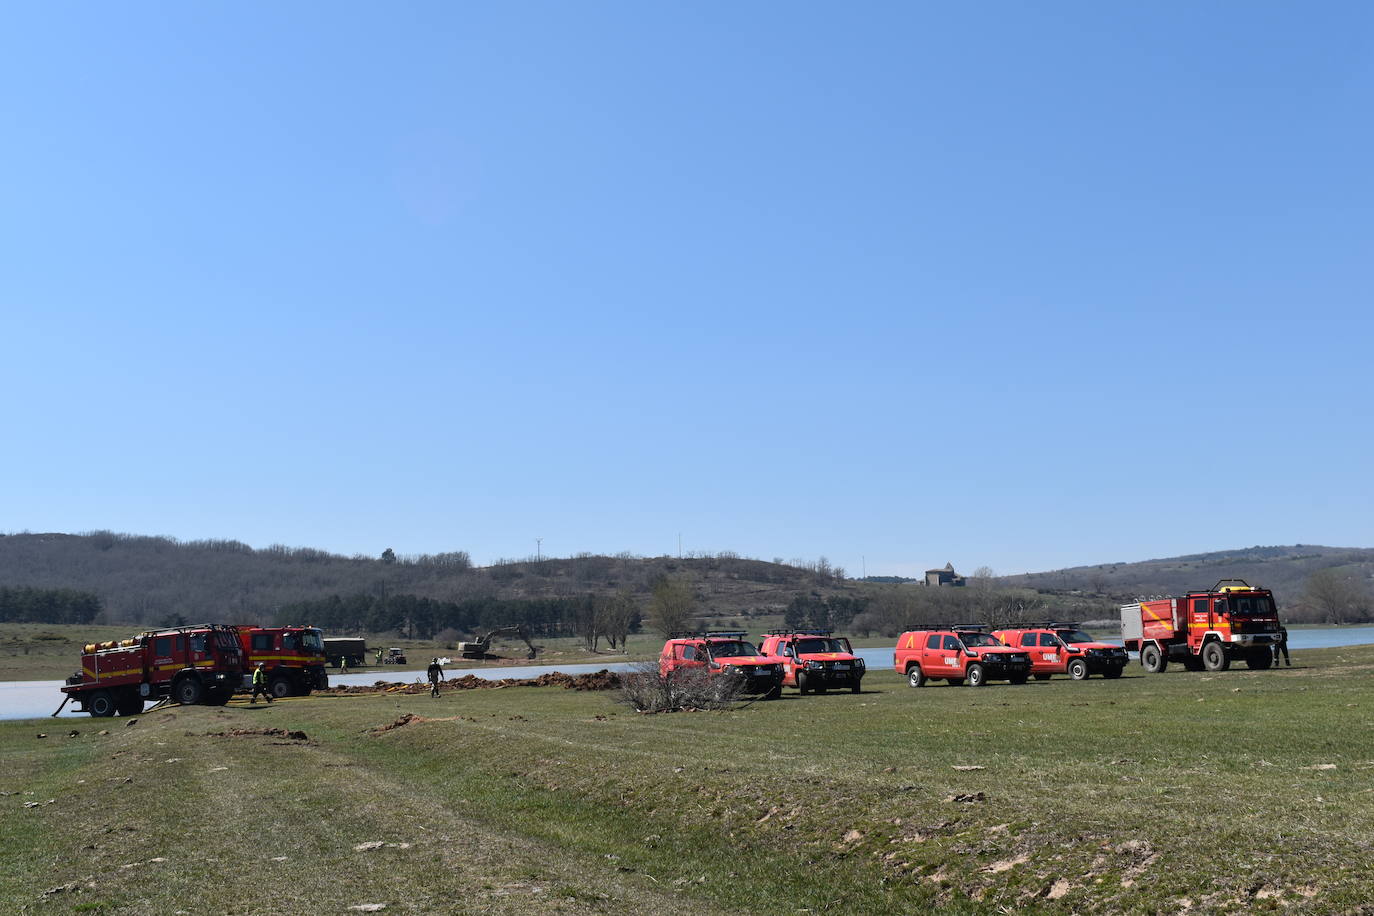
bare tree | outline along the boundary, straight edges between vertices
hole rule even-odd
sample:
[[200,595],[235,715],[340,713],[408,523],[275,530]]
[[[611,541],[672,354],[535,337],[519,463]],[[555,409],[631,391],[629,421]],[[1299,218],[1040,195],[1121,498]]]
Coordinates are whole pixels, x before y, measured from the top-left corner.
[[1322,622],[1338,624],[1367,616],[1371,603],[1370,594],[1362,582],[1336,568],[1327,568],[1314,571],[1306,580],[1304,599],[1318,614]]
[[655,626],[665,637],[671,633],[683,630],[690,624],[695,614],[696,600],[690,581],[686,579],[663,576],[653,583],[649,611],[654,620]]

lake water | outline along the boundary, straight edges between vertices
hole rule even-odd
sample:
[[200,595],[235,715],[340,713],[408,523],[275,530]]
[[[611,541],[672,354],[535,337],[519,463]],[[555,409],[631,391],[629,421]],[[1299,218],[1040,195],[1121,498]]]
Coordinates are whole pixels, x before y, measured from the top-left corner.
[[[62,701],[61,681],[0,681],[0,719],[46,719]],[[636,663],[619,662],[563,665],[473,668],[448,668],[447,676],[458,677],[468,674],[491,680],[507,678],[532,678],[557,670],[571,675],[591,673],[601,670],[624,671],[632,669]],[[1289,630],[1289,650],[1297,654],[1306,649],[1329,648],[1357,645],[1374,644],[1374,626]],[[425,669],[390,670],[383,668],[340,676],[330,673],[331,685],[369,685],[378,681],[399,682],[424,682]],[[891,669],[893,656],[892,648],[867,648],[856,651],[870,669]],[[59,718],[90,719],[87,714],[72,712],[70,703]]]

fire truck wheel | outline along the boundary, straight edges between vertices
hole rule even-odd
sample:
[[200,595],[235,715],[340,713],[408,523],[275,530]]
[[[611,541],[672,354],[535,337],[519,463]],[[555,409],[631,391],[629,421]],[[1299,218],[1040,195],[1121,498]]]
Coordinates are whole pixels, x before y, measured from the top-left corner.
[[1067,669],[1069,676],[1074,680],[1082,680],[1088,678],[1088,668],[1084,659],[1074,659],[1070,661]]
[[1272,652],[1267,648],[1251,651],[1247,656],[1246,661],[1247,666],[1251,669],[1258,670],[1264,670],[1269,669],[1272,665]]
[[1148,673],[1161,673],[1165,671],[1168,664],[1167,660],[1155,645],[1147,645],[1141,650],[1140,657],[1142,665]]
[[1213,672],[1226,670],[1229,666],[1229,661],[1224,648],[1220,642],[1215,640],[1204,646],[1202,653],[1202,659],[1205,669]]
[[200,703],[205,693],[202,683],[196,677],[187,675],[182,677],[173,683],[171,690],[171,698],[180,705],[194,705]]
[[851,684],[851,693],[857,694],[861,692],[861,688],[860,683],[856,681]]
[[980,687],[985,685],[986,681],[986,676],[983,666],[979,664],[974,664],[969,666],[966,672],[967,682],[970,687]]
[[289,679],[283,676],[276,676],[269,682],[268,689],[270,694],[273,698],[278,699],[292,695],[293,691],[292,685]]
[[86,707],[92,717],[113,717],[117,710],[115,699],[109,690],[100,690],[93,693],[86,702]]
[[799,673],[797,676],[797,684],[800,694],[804,695],[809,692],[810,688],[806,675]]
[[134,690],[128,689],[117,700],[117,708],[119,715],[125,717],[142,714],[144,706],[143,698]]
[[925,685],[927,678],[918,666],[913,665],[909,669],[907,673],[909,685],[914,688],[919,688]]

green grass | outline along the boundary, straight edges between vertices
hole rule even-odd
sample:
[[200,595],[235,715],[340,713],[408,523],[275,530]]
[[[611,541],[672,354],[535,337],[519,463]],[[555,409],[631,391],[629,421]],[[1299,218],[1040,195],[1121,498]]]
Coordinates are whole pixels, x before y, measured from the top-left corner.
[[[122,719],[0,722],[0,790],[22,793],[0,797],[0,903],[4,911],[170,913],[211,902],[214,912],[338,913],[360,903],[387,903],[387,912],[989,912],[1350,912],[1366,905],[1374,819],[1374,647],[1301,652],[1299,669],[1261,672],[1137,674],[1118,680],[910,689],[894,672],[871,670],[863,692],[758,702],[727,712],[638,716],[606,694],[531,688],[454,692],[441,697],[381,695],[306,698],[265,706],[156,710],[126,728]],[[268,736],[212,737],[208,733],[267,727],[305,730],[308,742]],[[379,732],[407,711],[430,719]],[[397,845],[356,852],[354,846],[375,841]]]

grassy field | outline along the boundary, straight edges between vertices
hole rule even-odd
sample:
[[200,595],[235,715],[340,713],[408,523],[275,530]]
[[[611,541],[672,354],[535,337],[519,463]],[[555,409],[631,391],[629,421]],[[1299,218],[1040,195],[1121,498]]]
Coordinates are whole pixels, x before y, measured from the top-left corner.
[[0,908],[9,913],[345,913],[364,904],[386,904],[386,912],[598,913],[803,912],[1369,912],[1368,867],[1374,852],[1374,647],[1301,652],[1299,668],[1262,672],[1137,674],[1119,680],[911,689],[893,672],[872,670],[862,692],[756,702],[729,712],[641,716],[615,703],[615,695],[537,688],[462,691],[441,696],[311,697],[255,706],[164,708],[135,719],[0,722]]

